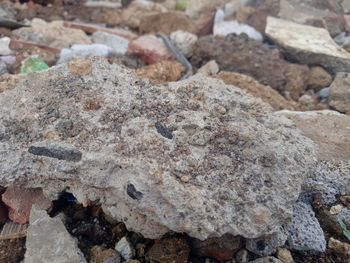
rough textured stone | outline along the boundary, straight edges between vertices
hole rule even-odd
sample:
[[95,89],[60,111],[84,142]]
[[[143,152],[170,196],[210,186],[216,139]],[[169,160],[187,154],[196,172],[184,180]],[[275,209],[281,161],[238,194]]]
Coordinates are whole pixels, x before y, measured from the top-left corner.
[[[216,75],[219,71],[220,70],[218,65],[217,64],[215,60],[211,60],[205,64],[200,68],[197,71],[197,73],[200,73],[207,76],[211,76]],[[228,84],[230,83],[225,83]]]
[[0,38],[0,55],[10,55],[12,54],[12,50],[9,47],[9,46],[11,39],[8,37],[4,37]]
[[121,262],[121,258],[119,254],[116,250],[112,249],[108,249],[98,246],[94,246],[90,249],[89,253],[90,255],[90,259],[89,263],[119,263]]
[[69,71],[72,73],[78,75],[85,75],[90,74],[92,69],[91,65],[91,61],[88,59],[83,59],[79,58],[77,59],[72,60],[68,63]]
[[268,17],[265,33],[267,36],[281,46],[288,55],[290,57],[302,63],[313,65],[319,65],[333,72],[346,71],[350,71],[350,54],[336,44],[330,36],[327,30],[320,28],[310,26],[302,25],[292,22],[271,17]]
[[60,57],[56,64],[59,64],[68,62],[71,60],[78,58],[88,58],[96,56],[103,56],[105,57],[113,53],[113,49],[103,44],[91,44],[87,45],[83,44],[75,44],[70,48],[63,48],[60,53]]
[[26,243],[26,250],[24,263],[45,263],[49,262],[54,263],[86,263],[85,259],[78,247],[76,241],[69,234],[60,218],[51,218],[46,211],[40,209],[34,205],[31,210],[30,217],[30,223],[27,234]]
[[44,196],[42,189],[38,188],[27,189],[19,186],[12,185],[6,189],[2,196],[3,201],[9,208],[9,218],[13,221],[17,223],[22,224],[28,222],[32,205],[35,204],[40,208],[45,210],[51,207],[51,201]]
[[344,262],[349,262],[350,260],[350,256],[349,252],[350,250],[350,246],[348,243],[342,242],[331,237],[329,240],[328,246],[329,248],[330,249],[343,258]]
[[191,20],[182,12],[175,11],[171,12],[160,13],[151,15],[146,15],[142,17],[140,25],[140,31],[144,33],[162,33],[168,35],[175,31],[180,30],[186,30],[191,31],[193,26]]
[[246,91],[255,97],[260,98],[265,102],[271,105],[274,110],[289,109],[293,109],[296,107],[292,101],[288,101],[275,90],[268,86],[261,84],[253,78],[249,76],[243,74],[232,72],[228,72],[222,71],[216,76],[221,79],[227,84],[236,86]]
[[[53,199],[68,187],[80,203],[84,200],[100,201],[114,218],[124,222],[129,230],[142,233],[146,237],[158,238],[171,229],[201,239],[229,234],[253,238],[274,233],[280,226],[291,219],[293,205],[299,194],[300,187],[315,160],[314,144],[293,127],[286,127],[287,118],[274,116],[267,105],[235,87],[226,85],[220,80],[209,78],[199,74],[187,80],[153,86],[147,80],[138,78],[127,68],[113,64],[102,58],[93,58],[91,75],[77,75],[70,72],[67,64],[53,67],[45,71],[29,74],[22,85],[2,93],[0,97],[0,167],[0,185],[6,186],[15,181],[20,181],[28,187],[43,187],[47,196]],[[49,145],[51,140],[68,144],[81,153],[81,161],[62,160],[28,152],[29,147],[39,144]],[[91,104],[92,99],[99,101],[100,107],[84,110],[86,103]],[[188,181],[184,182],[181,177],[187,175]]]
[[326,242],[325,238],[324,233],[316,217],[311,205],[305,203],[299,200],[295,205],[294,210],[293,222],[284,228],[289,236],[289,244],[290,248],[298,250],[303,249],[310,250],[318,252],[324,252],[326,249]]
[[294,261],[291,253],[288,249],[284,248],[277,248],[277,258],[283,262],[284,263],[294,263]]
[[319,111],[304,112],[296,111],[280,111],[275,113],[278,115],[282,115],[292,120],[301,132],[306,136],[313,140],[318,146],[318,159],[321,160],[338,161],[350,159],[350,116],[338,113],[339,112],[328,110],[323,110]]
[[136,74],[142,77],[147,78],[157,83],[161,83],[179,80],[184,72],[185,72],[185,69],[182,64],[176,61],[159,61],[161,62],[154,63],[154,64],[143,67],[136,70]]
[[247,249],[255,254],[262,256],[268,256],[276,252],[276,248],[281,247],[285,244],[287,240],[287,236],[285,232],[281,229],[276,233],[270,236],[254,239],[248,239],[246,242],[246,247]]
[[189,254],[190,253],[190,249],[185,238],[165,238],[158,241],[156,241],[154,245],[148,250],[146,257],[149,262],[166,263],[170,262],[175,263],[187,263]]
[[96,31],[92,36],[94,43],[103,44],[108,46],[112,48],[114,53],[122,55],[126,54],[128,50],[129,40],[122,37],[105,32],[100,31]]
[[210,257],[220,261],[232,259],[234,255],[242,246],[242,238],[238,236],[236,237],[226,234],[219,238],[210,238],[206,240],[202,241],[198,240],[192,240],[191,245],[192,249],[192,253],[199,257]]
[[129,48],[129,53],[139,55],[142,60],[149,64],[152,64],[162,60],[169,60],[172,56],[170,52],[161,39],[153,35],[144,35],[135,40],[130,43]]
[[322,195],[324,203],[328,205],[334,204],[337,201],[336,196],[344,195],[350,193],[350,179],[349,175],[350,171],[350,161],[346,160],[341,162],[329,162],[323,161],[318,163],[316,167],[313,170],[311,176],[307,178],[303,185],[303,191],[314,194],[319,193]]
[[325,87],[328,87],[332,82],[332,76],[326,71],[321,67],[312,67],[310,70],[308,82],[308,88],[310,88],[316,91],[318,91]]
[[307,66],[294,64],[289,63],[281,58],[281,55],[277,49],[272,49],[266,45],[258,41],[249,38],[245,35],[238,36],[234,34],[230,34],[224,38],[216,38],[212,36],[207,36],[200,38],[195,45],[193,55],[190,61],[198,68],[209,61],[214,60],[218,63],[220,70],[236,72],[251,76],[264,85],[270,86],[284,95],[291,97],[296,101],[304,91],[306,87],[307,81],[309,74],[309,70]]
[[337,74],[330,88],[329,99],[329,105],[342,112],[349,113],[350,115],[350,74],[348,73],[342,72]]
[[26,41],[31,41],[42,44],[48,45],[52,47],[59,48],[67,48],[74,44],[90,44],[91,40],[82,30],[64,27],[62,21],[56,21],[48,23],[40,19],[34,19],[31,24],[31,27],[23,27],[13,31],[13,35],[18,39]]
[[199,38],[195,35],[189,32],[182,30],[178,30],[174,32],[173,32],[170,34],[170,38],[171,40],[180,51],[186,56],[190,56],[192,52],[194,46],[198,39]]

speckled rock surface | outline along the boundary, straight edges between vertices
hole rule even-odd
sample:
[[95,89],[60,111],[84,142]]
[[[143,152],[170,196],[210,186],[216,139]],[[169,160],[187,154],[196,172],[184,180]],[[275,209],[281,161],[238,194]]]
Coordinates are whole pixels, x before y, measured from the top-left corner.
[[59,192],[66,190],[74,194],[79,201],[90,200],[99,200],[111,216],[124,222],[129,229],[141,233],[146,237],[157,238],[170,230],[186,233],[193,237],[203,239],[228,233],[253,238],[274,233],[280,226],[291,221],[293,208],[302,184],[315,158],[313,143],[294,128],[286,125],[289,121],[283,117],[274,117],[269,106],[239,89],[202,75],[197,75],[188,80],[164,85],[153,85],[147,80],[138,78],[129,70],[119,65],[108,63],[104,58],[84,59],[84,68],[91,62],[91,73],[79,75],[80,71],[69,72],[69,65],[63,64],[38,73],[29,74],[22,84],[0,94],[0,167],[0,185],[7,186],[15,182],[28,187],[43,187],[44,193],[51,198],[56,198]]

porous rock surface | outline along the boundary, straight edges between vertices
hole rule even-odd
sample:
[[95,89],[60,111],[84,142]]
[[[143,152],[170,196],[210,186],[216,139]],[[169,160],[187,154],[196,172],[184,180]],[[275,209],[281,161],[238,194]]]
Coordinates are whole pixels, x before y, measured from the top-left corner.
[[313,143],[294,128],[285,126],[286,118],[273,116],[268,105],[237,88],[199,74],[188,80],[164,85],[151,85],[148,80],[138,78],[129,70],[119,65],[108,63],[104,58],[79,59],[89,69],[82,75],[71,66],[63,64],[38,73],[29,74],[23,84],[0,94],[0,185],[7,186],[15,182],[30,187],[43,187],[44,193],[53,200],[64,189],[74,194],[80,202],[87,200],[99,200],[110,216],[125,223],[128,228],[150,238],[157,238],[170,230],[186,233],[200,239],[227,233],[252,238],[274,233],[280,225],[289,222],[292,216],[293,205],[298,196],[301,184],[315,158]]

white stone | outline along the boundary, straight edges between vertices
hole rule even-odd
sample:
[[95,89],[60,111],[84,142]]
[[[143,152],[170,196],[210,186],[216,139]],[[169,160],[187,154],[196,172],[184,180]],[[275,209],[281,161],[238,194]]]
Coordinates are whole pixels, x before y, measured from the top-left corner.
[[9,37],[3,37],[1,38],[0,39],[0,55],[8,55],[12,54],[12,50],[9,47],[11,40]]
[[130,260],[130,259],[134,258],[136,253],[134,248],[127,238],[125,237],[122,238],[122,239],[118,241],[115,247],[115,250],[119,252],[122,257],[126,260]]
[[191,54],[192,50],[198,39],[198,38],[196,35],[186,31],[181,30],[177,30],[177,31],[171,33],[170,36],[171,41],[175,44],[175,45],[185,56],[189,56]]
[[304,64],[319,65],[324,67],[333,72],[344,71],[350,71],[350,54],[335,43],[326,29],[303,25],[288,21],[272,17],[268,17],[265,32],[269,38],[284,48],[284,51],[292,58]]
[[261,33],[256,30],[256,29],[249,25],[239,23],[238,21],[224,21],[224,13],[222,9],[219,9],[216,14],[215,17],[213,32],[214,35],[223,35],[225,36],[231,33],[234,33],[238,35],[244,33],[248,35],[248,37],[254,39],[258,41],[262,41],[263,37]]
[[75,58],[87,58],[95,56],[103,56],[105,57],[112,53],[113,53],[113,49],[110,47],[106,45],[100,44],[92,44],[88,45],[82,44],[76,44],[69,48],[64,48],[61,50],[60,57],[57,63],[58,64],[64,63],[69,61]]
[[27,234],[26,243],[26,250],[24,262],[25,263],[86,263],[86,261],[81,251],[80,251],[74,238],[69,234],[60,218],[51,218],[45,210],[41,210],[34,205],[31,210],[30,219],[30,223]]
[[100,31],[96,31],[98,32],[93,33],[92,38],[94,43],[101,44],[103,44],[112,48],[114,53],[118,54],[123,55],[127,53],[129,44],[129,40],[126,39],[122,37],[105,32]]

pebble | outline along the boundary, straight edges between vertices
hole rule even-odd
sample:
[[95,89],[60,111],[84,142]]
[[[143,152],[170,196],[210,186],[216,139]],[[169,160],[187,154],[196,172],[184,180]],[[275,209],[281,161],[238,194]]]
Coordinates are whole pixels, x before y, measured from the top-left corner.
[[288,249],[284,248],[278,248],[277,251],[277,258],[283,262],[284,263],[294,263],[294,261],[291,253]]
[[9,37],[3,37],[1,38],[0,39],[0,55],[10,55],[12,54],[12,50],[9,47],[11,40]]
[[331,215],[339,214],[343,208],[343,205],[338,205],[340,204],[333,206],[332,206],[329,211]]
[[122,37],[105,32],[100,31],[96,31],[98,32],[93,33],[92,38],[94,43],[101,44],[103,44],[112,48],[114,53],[118,54],[123,55],[127,53],[129,44],[129,40]]
[[135,255],[136,253],[134,248],[131,243],[130,243],[126,237],[123,237],[122,239],[118,241],[115,247],[115,251],[116,250],[120,253],[124,260],[129,260],[136,256]]
[[178,49],[187,57],[191,54],[192,50],[198,39],[198,38],[196,35],[186,31],[182,30],[178,30],[174,32],[173,31],[170,35],[170,38],[171,40]]

